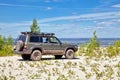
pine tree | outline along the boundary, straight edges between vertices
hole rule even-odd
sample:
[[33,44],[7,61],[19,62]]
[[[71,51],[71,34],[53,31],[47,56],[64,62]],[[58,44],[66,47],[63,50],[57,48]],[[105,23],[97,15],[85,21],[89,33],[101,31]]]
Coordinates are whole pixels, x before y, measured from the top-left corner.
[[32,34],[33,33],[40,33],[40,28],[38,27],[37,20],[35,19],[33,19],[33,22],[31,26],[30,26]]

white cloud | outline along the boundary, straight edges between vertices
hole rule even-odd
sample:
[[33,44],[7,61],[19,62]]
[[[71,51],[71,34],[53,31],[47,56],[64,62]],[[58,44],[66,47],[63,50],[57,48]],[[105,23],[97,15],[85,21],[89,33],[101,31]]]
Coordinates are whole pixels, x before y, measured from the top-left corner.
[[18,7],[29,7],[40,8],[44,8],[44,6],[40,6],[30,5],[26,5],[16,4],[12,4],[0,3],[0,6],[5,6]]
[[84,20],[98,20],[107,19],[120,18],[120,12],[105,12],[103,13],[96,13],[90,14],[86,14],[75,16],[66,16],[58,17],[48,18],[40,20],[39,21],[40,23],[49,22],[55,21],[66,20],[77,20],[75,19]]
[[44,2],[48,3],[53,2],[59,2],[61,0],[44,0]]
[[27,22],[22,22],[20,23],[0,23],[0,27],[11,27],[22,26],[20,27],[25,26],[29,26],[31,24]]
[[[114,30],[114,32],[119,30],[120,30],[119,26],[120,24],[120,12],[106,12],[102,13],[99,13],[87,14],[75,16],[71,15],[73,16],[65,16],[59,17],[47,18],[39,20],[38,21],[39,24],[42,31],[45,32],[54,32],[58,35],[60,36],[61,37],[70,37],[74,36],[75,37],[79,37],[79,35],[77,35],[75,34],[80,34],[80,38],[81,37],[84,37],[85,35],[83,36],[82,36],[85,31],[87,36],[91,36],[86,33],[91,34],[92,34],[93,31],[96,30],[100,33],[98,34],[101,35],[107,33],[108,35],[108,32]],[[0,28],[1,28],[0,32],[5,34],[6,35],[7,35],[11,34],[15,36],[15,35],[17,36],[20,31],[29,31],[29,26],[31,25],[32,21],[23,21],[25,22],[9,23],[0,23]],[[77,24],[73,22],[74,23],[69,22],[70,20],[77,21],[75,20],[80,20],[77,23]],[[74,31],[75,35],[71,35],[68,34],[73,31],[72,29],[74,29]],[[60,24],[53,21],[62,21],[64,22],[65,20],[65,23],[60,23]],[[11,28],[7,30],[7,32],[10,32],[12,33],[8,33],[4,32],[6,31],[6,28]],[[66,36],[59,35],[60,34],[61,34],[60,32],[64,33]],[[81,26],[82,22],[80,24],[79,22],[83,20],[84,24],[82,25]],[[92,25],[89,25],[92,23],[87,20],[93,21]],[[14,29],[14,32],[13,32],[10,31],[13,31]],[[118,36],[118,35],[119,34],[115,35]],[[111,35],[111,36],[115,37],[112,35]],[[53,22],[55,23],[50,23]],[[16,33],[18,34],[13,34]]]
[[103,30],[107,28],[107,29],[111,29],[109,28],[116,30],[114,29],[118,30],[118,28],[120,28],[119,24],[120,26],[120,19],[111,19],[109,20],[104,20],[96,22],[95,27],[96,25],[96,29],[102,29]]
[[12,4],[0,3],[0,6],[25,6],[23,5],[18,5]]
[[[76,20],[80,21],[84,20],[82,21],[92,20],[90,21],[95,21],[96,24],[98,20],[104,20],[106,21],[110,20],[108,21],[115,19],[119,22],[120,22],[120,18],[119,20],[120,16],[120,12],[103,12],[105,13],[100,13],[86,14],[75,16],[65,16],[59,17],[47,18],[39,20],[38,21],[39,24],[44,24],[45,23],[47,25],[45,22],[49,22],[47,23],[51,22],[58,21],[69,21],[67,20],[71,21],[69,20],[75,20],[76,22]],[[0,23],[0,26],[9,26],[7,25],[12,26],[27,26],[31,25],[32,21],[23,21],[25,22],[11,23]],[[104,22],[100,23],[98,24],[102,24],[105,22],[103,21]],[[107,24],[111,24],[109,23],[107,22]],[[110,22],[112,23],[113,21]],[[115,24],[115,21],[114,22]]]
[[104,26],[109,26],[113,24],[113,22],[109,21],[104,21],[99,23],[98,22],[97,27],[99,26],[106,27]]
[[119,0],[98,0],[98,1],[100,5],[98,6],[97,7],[97,8],[101,8],[102,10],[106,8],[109,8],[111,4],[112,5],[114,3],[119,2]]
[[120,8],[120,4],[116,4],[116,5],[111,6],[115,8]]
[[50,10],[52,9],[52,7],[48,7],[45,9]]

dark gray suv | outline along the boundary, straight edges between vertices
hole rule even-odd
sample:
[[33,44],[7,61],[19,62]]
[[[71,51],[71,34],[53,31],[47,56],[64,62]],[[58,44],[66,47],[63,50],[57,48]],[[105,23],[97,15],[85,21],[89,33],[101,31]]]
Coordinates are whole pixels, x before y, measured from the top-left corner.
[[78,46],[76,45],[61,43],[61,41],[53,35],[56,35],[53,33],[42,33],[38,34],[29,32],[21,32],[21,34],[18,39],[14,48],[14,52],[17,54],[20,54],[24,60],[29,60],[31,59],[36,61],[41,59],[42,55],[54,55],[56,59],[58,59],[62,57],[64,54],[65,58],[70,59],[74,58],[74,53],[78,50]]

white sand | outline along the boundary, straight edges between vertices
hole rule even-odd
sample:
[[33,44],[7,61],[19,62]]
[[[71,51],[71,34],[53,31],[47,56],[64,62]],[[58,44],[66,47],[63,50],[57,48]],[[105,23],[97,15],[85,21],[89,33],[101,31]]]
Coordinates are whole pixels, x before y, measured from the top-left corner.
[[120,58],[119,56],[115,58],[109,59],[111,58],[91,59],[84,56],[80,56],[76,59],[68,60],[70,59],[53,59],[53,57],[44,58],[40,61],[23,61],[21,57],[19,56],[14,56],[10,57],[0,57],[0,80],[4,78],[7,78],[7,80],[42,80],[105,80],[120,80]]

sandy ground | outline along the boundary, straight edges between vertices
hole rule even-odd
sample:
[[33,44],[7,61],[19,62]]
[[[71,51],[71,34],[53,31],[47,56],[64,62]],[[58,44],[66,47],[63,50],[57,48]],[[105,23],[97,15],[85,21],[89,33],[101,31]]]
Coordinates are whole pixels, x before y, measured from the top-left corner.
[[23,61],[21,57],[19,56],[13,56],[9,57],[0,57],[0,80],[6,80],[4,79],[11,80],[120,80],[120,57],[112,58],[112,59],[105,57],[107,58],[99,58],[101,59],[94,58],[90,59],[90,58],[84,56],[80,56],[75,59],[69,60],[71,59],[54,59],[54,57],[52,56],[46,56],[42,57],[42,60],[38,61]]

